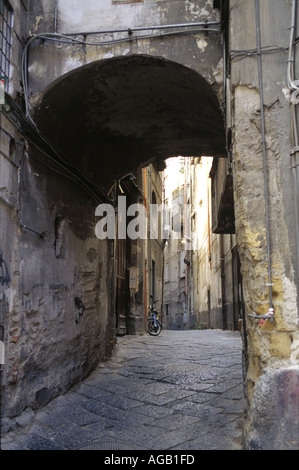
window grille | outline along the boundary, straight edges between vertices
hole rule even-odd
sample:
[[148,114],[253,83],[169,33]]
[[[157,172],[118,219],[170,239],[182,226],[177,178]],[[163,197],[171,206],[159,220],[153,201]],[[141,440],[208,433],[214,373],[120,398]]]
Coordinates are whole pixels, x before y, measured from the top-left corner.
[[11,62],[11,53],[12,37],[13,15],[13,10],[11,6],[7,0],[0,0],[0,43],[1,47],[0,52],[0,75],[1,80],[4,80],[5,85],[5,89],[8,93],[9,89],[10,68]]

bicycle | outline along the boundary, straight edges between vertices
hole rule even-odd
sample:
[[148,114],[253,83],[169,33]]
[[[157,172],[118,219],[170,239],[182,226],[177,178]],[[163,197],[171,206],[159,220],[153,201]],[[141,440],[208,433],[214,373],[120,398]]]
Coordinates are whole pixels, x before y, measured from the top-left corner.
[[158,299],[154,301],[153,301],[149,311],[150,316],[148,317],[147,322],[147,330],[150,335],[156,336],[160,334],[162,327],[161,322],[157,319],[158,313],[159,312],[155,309],[154,305],[158,300]]

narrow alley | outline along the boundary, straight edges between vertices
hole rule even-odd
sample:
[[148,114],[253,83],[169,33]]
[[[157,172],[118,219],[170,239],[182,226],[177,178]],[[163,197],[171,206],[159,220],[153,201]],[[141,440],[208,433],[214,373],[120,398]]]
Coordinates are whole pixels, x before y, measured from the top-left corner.
[[[299,0],[39,0],[0,0],[0,421],[1,449],[190,450],[299,450]],[[158,337],[147,336],[148,320],[156,311],[164,329]]]
[[206,450],[241,450],[244,403],[243,394],[241,339],[238,332],[215,330],[200,330],[178,331],[163,330],[160,336],[126,336],[119,338],[114,354],[108,362],[100,364],[90,377],[37,412],[30,424],[4,436],[1,445],[3,450]]

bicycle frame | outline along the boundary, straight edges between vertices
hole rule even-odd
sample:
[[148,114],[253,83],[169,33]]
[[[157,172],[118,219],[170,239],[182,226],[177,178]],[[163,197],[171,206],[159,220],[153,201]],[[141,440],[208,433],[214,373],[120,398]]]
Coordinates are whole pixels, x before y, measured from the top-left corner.
[[148,320],[147,318],[147,323],[148,327],[147,330],[151,335],[156,336],[160,334],[162,326],[160,321],[157,319],[158,313],[154,306],[158,299],[154,301],[153,301],[151,307],[150,305]]
[[[149,315],[148,319],[152,319],[154,320],[154,324],[155,326],[157,325],[156,320],[157,320],[158,312],[155,308],[154,305],[158,300],[157,298],[156,300],[152,300],[152,305],[151,305],[149,310],[150,316]],[[150,297],[152,298],[151,294]]]
[[157,324],[157,317],[158,313],[154,308],[153,311],[152,309],[150,313],[152,314],[148,317],[148,320],[153,319],[154,321],[154,325],[156,328]]

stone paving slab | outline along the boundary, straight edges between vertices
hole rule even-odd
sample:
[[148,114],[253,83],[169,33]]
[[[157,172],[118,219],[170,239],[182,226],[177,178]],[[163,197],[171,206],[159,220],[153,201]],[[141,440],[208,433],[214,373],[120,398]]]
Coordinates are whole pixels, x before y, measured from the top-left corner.
[[216,330],[164,331],[158,337],[142,336],[127,336],[119,338],[112,358],[99,366],[87,379],[37,412],[29,426],[16,429],[1,436],[1,450],[75,450],[82,449],[181,450],[241,450],[244,403],[242,381],[241,339],[238,332]]

